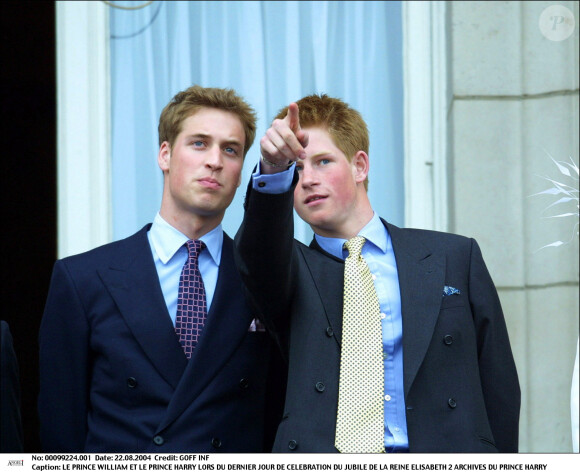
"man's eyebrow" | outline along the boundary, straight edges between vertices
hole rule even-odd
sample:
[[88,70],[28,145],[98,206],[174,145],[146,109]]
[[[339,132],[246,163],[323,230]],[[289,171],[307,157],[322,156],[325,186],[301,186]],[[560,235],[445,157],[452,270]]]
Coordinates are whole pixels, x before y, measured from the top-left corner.
[[208,138],[211,136],[203,133],[192,133],[185,136],[188,138]]
[[233,138],[231,139],[225,140],[225,144],[234,144],[239,145],[241,146],[242,144],[240,140]]
[[322,156],[330,156],[335,155],[331,152],[333,151],[324,151],[324,150],[310,156],[310,158],[314,158]]
[[[215,138],[211,135],[204,133],[199,132],[197,133],[192,133],[188,135],[187,134],[187,138],[194,138],[213,139]],[[242,145],[241,141],[235,138],[229,138],[231,139],[227,139],[223,142],[226,144],[231,144]]]

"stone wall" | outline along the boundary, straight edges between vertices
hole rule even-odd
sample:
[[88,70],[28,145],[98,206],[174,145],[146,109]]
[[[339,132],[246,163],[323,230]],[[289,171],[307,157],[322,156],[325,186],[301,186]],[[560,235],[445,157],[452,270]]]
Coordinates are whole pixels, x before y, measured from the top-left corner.
[[[548,195],[532,196],[552,185],[541,176],[569,183],[573,181],[561,175],[549,155],[560,161],[572,159],[578,164],[579,95],[578,2],[480,2],[449,2],[448,31],[450,37],[452,104],[450,117],[452,157],[448,166],[450,189],[450,231],[476,238],[498,289],[506,317],[522,390],[522,406],[520,428],[520,452],[571,452],[570,411],[570,386],[579,328],[578,255],[577,217],[545,218],[566,211],[578,211],[573,203],[545,211],[559,197]],[[551,5],[563,5],[573,13],[576,23],[574,33],[566,40],[547,39],[539,24],[541,13]],[[559,247],[540,248],[557,240],[572,241]],[[564,27],[553,13],[551,31]]]

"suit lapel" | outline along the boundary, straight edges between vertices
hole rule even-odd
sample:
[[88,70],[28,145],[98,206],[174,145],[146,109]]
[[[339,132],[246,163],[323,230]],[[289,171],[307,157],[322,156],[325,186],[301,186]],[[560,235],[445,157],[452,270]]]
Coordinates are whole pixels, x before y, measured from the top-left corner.
[[332,328],[335,338],[340,346],[341,342],[343,305],[344,265],[344,261],[328,253],[321,248],[314,238],[309,247],[316,251],[311,251],[306,254],[302,246],[301,247],[304,258],[323,304],[329,326]]
[[[403,333],[404,390],[406,395],[428,350],[441,305],[445,274],[445,260],[443,254],[435,254],[425,246],[409,231],[401,229],[382,220],[390,234],[396,258],[401,298]],[[304,257],[315,282],[317,290],[324,304],[326,315],[339,343],[341,339],[343,293],[342,295],[344,265],[343,261],[324,251],[314,239],[309,247],[316,250],[324,260],[319,262],[316,257]]]
[[391,237],[396,259],[400,287],[403,327],[403,346],[404,390],[407,395],[422,362],[432,338],[434,328],[437,321],[442,299],[442,289],[444,285],[445,269],[445,262],[444,255],[433,253],[420,242],[410,231],[402,229],[384,222],[388,229]]
[[242,284],[235,265],[233,255],[233,240],[224,232],[223,246],[216,289],[206,322],[197,345],[176,391],[169,405],[166,418],[159,426],[160,431],[177,418],[207,386],[218,373],[233,354],[246,336],[252,320],[252,314],[245,303],[242,290]]
[[147,236],[149,225],[127,240],[119,255],[107,270],[100,271],[99,275],[109,291],[129,328],[151,362],[170,385],[176,388],[187,364],[187,360],[184,355],[173,327],[162,293]]

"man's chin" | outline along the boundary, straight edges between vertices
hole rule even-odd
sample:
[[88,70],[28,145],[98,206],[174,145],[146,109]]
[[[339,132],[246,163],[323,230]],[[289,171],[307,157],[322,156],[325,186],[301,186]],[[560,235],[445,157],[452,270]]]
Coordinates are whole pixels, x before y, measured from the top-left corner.
[[313,216],[311,212],[305,211],[302,209],[299,210],[295,205],[295,210],[299,217],[305,222],[311,226],[312,226],[316,218],[313,218]]
[[216,205],[215,203],[199,202],[190,208],[191,213],[201,217],[205,217],[212,218],[221,216],[222,218],[225,213],[225,210],[222,205]]
[[321,216],[319,218],[315,215],[306,213],[297,212],[300,218],[306,223],[307,223],[314,232],[320,234],[325,231],[325,228],[332,225]]

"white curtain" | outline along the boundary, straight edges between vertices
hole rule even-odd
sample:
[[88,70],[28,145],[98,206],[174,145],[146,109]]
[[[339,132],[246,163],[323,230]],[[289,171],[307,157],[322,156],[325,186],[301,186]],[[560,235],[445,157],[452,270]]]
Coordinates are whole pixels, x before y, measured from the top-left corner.
[[[381,216],[398,225],[402,225],[404,216],[403,159],[403,119],[401,2],[285,1],[156,1],[143,8],[128,10],[112,7],[110,11],[111,49],[113,237],[117,239],[130,235],[153,218],[160,205],[162,189],[162,175],[156,161],[158,146],[157,125],[161,110],[175,93],[192,85],[233,88],[255,108],[259,116],[257,137],[244,165],[243,182],[223,221],[224,230],[233,237],[243,217],[242,203],[248,178],[259,156],[259,140],[280,108],[308,94],[322,93],[341,98],[361,112],[369,127],[371,140],[370,151],[371,166],[369,192],[373,207]],[[312,236],[310,229],[296,216],[296,237],[307,244]],[[134,7],[147,2],[125,2],[113,5]]]

